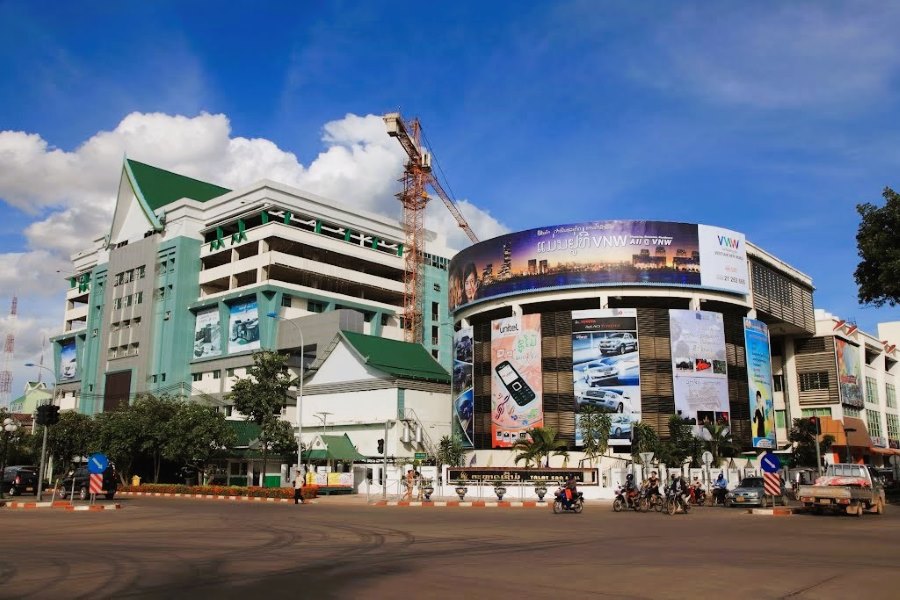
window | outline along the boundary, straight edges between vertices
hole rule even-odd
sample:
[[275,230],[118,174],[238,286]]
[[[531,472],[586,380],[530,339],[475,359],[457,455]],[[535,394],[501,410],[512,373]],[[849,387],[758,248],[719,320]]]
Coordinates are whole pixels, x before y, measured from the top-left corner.
[[892,440],[897,440],[900,433],[900,416],[892,414],[887,414],[887,428],[888,438]]
[[781,410],[775,410],[775,420],[777,428],[785,428],[785,412],[787,411]]
[[213,373],[213,379],[220,379],[221,377],[221,370],[214,370]]
[[322,302],[311,300],[307,300],[307,311],[314,313],[321,313],[325,312],[325,304]]
[[227,368],[226,371],[226,377],[233,377],[235,374],[235,369],[233,368]]
[[165,298],[165,287],[161,287],[156,290],[156,298],[160,300]]
[[434,283],[433,285],[433,289],[435,292],[439,292],[441,291],[441,287],[439,283]]
[[193,382],[197,382],[202,380],[202,373],[192,373],[192,380]]
[[129,295],[125,297],[125,306],[128,307],[132,306],[133,300],[133,295]]
[[118,286],[122,284],[123,280],[123,273],[117,273],[114,278],[114,286]]
[[844,406],[844,411],[845,415],[856,418],[860,418],[862,414],[862,409],[854,407],[848,406]]
[[123,273],[123,283],[129,283],[133,281],[134,279],[134,272],[133,270],[129,270]]
[[135,303],[138,304],[142,304],[143,294],[143,292],[137,292],[135,295]]
[[141,322],[141,317],[137,316],[139,317],[134,317],[132,320],[132,325],[135,326],[139,325]]
[[114,301],[114,310],[118,310],[122,308],[122,298],[115,298]]
[[146,270],[144,265],[138,267],[136,271],[138,280],[139,279],[143,279],[145,276],[145,270]]
[[886,385],[886,406],[890,408],[897,408],[895,385],[888,383]]
[[814,416],[819,417],[832,417],[832,412],[830,408],[813,408],[811,409],[802,409],[801,416],[805,418]]
[[866,416],[867,426],[870,437],[881,437],[883,436],[881,424],[880,413],[875,410],[866,410]]
[[92,337],[97,337],[98,335],[99,329],[97,328],[93,328],[92,333]]
[[877,380],[873,377],[865,376],[865,401],[870,404],[877,405],[878,401]]
[[799,373],[799,383],[801,392],[815,390],[827,390],[829,386],[828,375],[828,371],[822,371],[818,372],[813,372]]
[[783,392],[783,375],[779,374],[777,375],[773,375],[773,392]]
[[431,317],[432,321],[440,321],[439,308],[439,302],[432,302],[431,309]]
[[431,331],[432,345],[438,345],[439,343],[439,333],[438,326],[432,326]]
[[154,374],[151,377],[151,382],[153,383],[157,383],[158,381],[158,375]]
[[380,322],[382,327],[387,326],[389,322],[389,315],[383,314],[382,314],[380,318]]
[[166,373],[162,373],[161,376],[161,381],[164,382],[166,381]]
[[439,353],[438,349],[432,349],[431,352],[432,356],[437,360],[439,360]]
[[292,296],[288,294],[284,294],[282,297],[281,306],[284,307],[291,307],[292,305]]

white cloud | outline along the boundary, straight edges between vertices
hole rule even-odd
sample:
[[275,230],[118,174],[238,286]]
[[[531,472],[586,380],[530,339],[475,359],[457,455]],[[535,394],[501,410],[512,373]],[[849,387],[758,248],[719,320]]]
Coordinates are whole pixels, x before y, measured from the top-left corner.
[[[322,134],[323,150],[305,166],[295,155],[262,138],[232,137],[229,119],[225,115],[202,113],[194,117],[156,113],[131,113],[112,130],[98,132],[72,151],[55,148],[38,134],[15,131],[0,131],[0,198],[14,208],[41,215],[23,231],[28,247],[0,255],[0,289],[17,291],[21,306],[38,307],[52,315],[54,324],[60,322],[65,284],[58,272],[70,269],[69,254],[90,246],[91,241],[106,234],[111,220],[123,156],[234,189],[268,178],[348,205],[400,219],[401,207],[395,196],[406,157],[399,143],[387,135],[381,116],[350,114],[324,125]],[[451,248],[462,248],[470,243],[438,198],[428,211],[427,224],[445,231]],[[482,240],[506,231],[505,227],[489,214],[466,200],[459,207]],[[31,336],[47,334],[42,328],[21,329]],[[58,333],[52,326],[47,331]]]

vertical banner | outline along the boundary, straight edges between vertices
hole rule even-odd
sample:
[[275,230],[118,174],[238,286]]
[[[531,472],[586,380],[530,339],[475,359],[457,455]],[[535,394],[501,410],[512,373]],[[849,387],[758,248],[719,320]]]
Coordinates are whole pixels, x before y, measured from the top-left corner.
[[633,423],[640,420],[641,407],[637,321],[636,308],[623,309],[601,309],[572,311],[572,324],[573,378],[576,404],[576,446],[582,445],[582,433],[580,425],[580,413],[584,407],[592,407],[602,411],[616,413],[611,416],[610,445],[629,445]]
[[212,356],[218,356],[221,352],[221,332],[218,306],[216,306],[196,312],[195,329],[194,358],[202,358]]
[[465,447],[470,448],[474,447],[474,411],[473,366],[474,340],[472,327],[464,327],[453,334],[453,373],[452,382],[453,414],[452,422],[454,434],[458,435]]
[[74,338],[63,343],[60,348],[60,381],[67,380],[71,380],[76,378],[77,370],[76,343]]
[[695,435],[705,436],[703,428],[705,424],[717,423],[730,425],[724,321],[721,313],[670,309],[670,323],[674,397],[676,413],[693,424]]
[[864,404],[861,386],[861,377],[860,356],[858,347],[840,338],[834,337],[841,404],[853,407],[862,408]]
[[757,448],[772,449],[776,448],[771,364],[770,341],[767,325],[761,321],[743,318],[749,395],[750,399],[750,412],[752,416],[752,445]]
[[254,298],[230,306],[228,353],[233,353],[248,350],[255,350],[260,348],[259,323],[257,302]]
[[491,448],[511,447],[518,439],[527,439],[527,429],[543,426],[542,399],[541,332],[540,314],[530,314],[491,321]]

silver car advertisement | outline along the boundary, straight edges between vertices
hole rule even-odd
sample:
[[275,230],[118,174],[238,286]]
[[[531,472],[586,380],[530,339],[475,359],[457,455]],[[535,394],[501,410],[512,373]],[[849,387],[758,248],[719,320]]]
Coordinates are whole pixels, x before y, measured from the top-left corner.
[[573,378],[575,394],[576,430],[576,446],[582,445],[582,434],[580,426],[580,413],[586,406],[612,413],[609,445],[629,445],[633,423],[640,420],[641,407],[637,320],[636,308],[622,309],[597,309],[572,311],[572,324]]
[[472,327],[464,327],[454,332],[453,339],[453,371],[452,384],[453,412],[452,422],[454,434],[458,435],[464,446],[470,448],[474,447],[474,404],[473,371],[474,340]]

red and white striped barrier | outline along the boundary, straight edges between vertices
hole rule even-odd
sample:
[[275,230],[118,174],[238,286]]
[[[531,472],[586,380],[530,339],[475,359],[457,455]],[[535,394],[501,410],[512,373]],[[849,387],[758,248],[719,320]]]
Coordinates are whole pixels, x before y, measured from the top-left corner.
[[500,501],[496,502],[480,501],[382,501],[373,502],[373,506],[402,507],[419,507],[426,508],[437,507],[470,508],[547,508],[551,506],[548,502],[526,501]]
[[[208,494],[189,494],[154,492],[131,492],[123,491],[116,494],[123,496],[167,497],[216,500],[256,502],[287,503],[293,503],[293,499],[289,498],[256,497],[242,496],[232,496]],[[307,499],[305,504],[314,503],[316,501]]]

